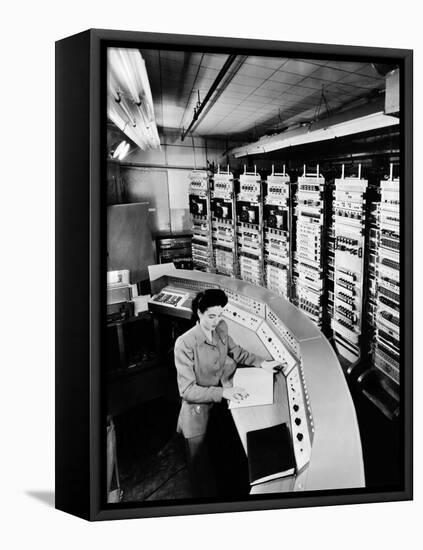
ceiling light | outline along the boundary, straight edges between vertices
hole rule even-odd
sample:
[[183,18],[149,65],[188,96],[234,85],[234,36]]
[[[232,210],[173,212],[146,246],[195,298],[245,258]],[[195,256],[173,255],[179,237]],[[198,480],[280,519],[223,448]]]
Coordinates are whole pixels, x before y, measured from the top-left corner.
[[368,105],[357,109],[347,111],[323,120],[314,123],[310,123],[305,127],[285,131],[281,133],[270,136],[265,136],[256,142],[237,147],[229,152],[237,158],[244,156],[269,152],[290,147],[327,140],[386,127],[398,124],[399,120],[395,117],[386,115],[380,110],[375,111],[375,105]]
[[124,141],[120,142],[119,144],[114,151],[111,158],[115,159],[122,160],[126,157],[128,153],[130,148],[130,144],[124,140]]
[[160,148],[160,141],[155,120],[152,96],[147,73],[144,61],[139,50],[126,48],[108,48],[108,88],[107,111],[109,119],[135,143],[142,149]]
[[125,144],[120,152],[119,156],[118,157],[119,160],[123,160],[127,155],[129,151],[130,147],[129,143],[125,142]]

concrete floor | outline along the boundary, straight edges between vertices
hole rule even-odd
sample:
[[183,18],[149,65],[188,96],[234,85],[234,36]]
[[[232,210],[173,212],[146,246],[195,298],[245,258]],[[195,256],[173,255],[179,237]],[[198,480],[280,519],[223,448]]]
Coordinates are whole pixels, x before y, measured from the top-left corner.
[[[161,501],[193,499],[194,495],[187,464],[183,437],[175,432],[176,423],[180,405],[177,397],[164,397],[142,404],[115,418],[117,442],[117,452],[121,487],[123,491],[123,502]],[[401,486],[401,446],[398,435],[398,429],[392,421],[388,421],[364,396],[353,393],[361,435],[367,488],[384,490]],[[210,433],[209,446],[214,475],[217,479],[218,498],[245,498],[249,491],[247,462],[234,425],[224,416],[222,422],[221,414]]]
[[[179,407],[179,401],[161,398],[138,406],[115,418],[117,443],[117,453],[121,487],[123,491],[123,502],[164,501],[179,499],[191,499],[196,495],[191,483],[187,462],[184,439],[175,430]],[[248,470],[248,463],[229,411],[216,407],[218,412],[210,423],[208,442],[210,453],[210,477],[216,486],[217,498],[244,498],[249,493]]]
[[186,499],[192,497],[191,485],[189,478],[187,466],[184,454],[184,447],[179,437],[174,435],[156,455],[150,457],[145,461],[138,464],[139,468],[133,477],[129,476],[122,479],[122,487],[124,492],[123,501],[129,502],[140,501],[150,501],[176,499]]
[[115,418],[117,441],[117,452],[121,487],[123,491],[123,502],[154,500],[182,499],[191,498],[192,494],[185,454],[183,438],[175,432],[177,414],[179,409],[179,403],[161,398],[140,405]]

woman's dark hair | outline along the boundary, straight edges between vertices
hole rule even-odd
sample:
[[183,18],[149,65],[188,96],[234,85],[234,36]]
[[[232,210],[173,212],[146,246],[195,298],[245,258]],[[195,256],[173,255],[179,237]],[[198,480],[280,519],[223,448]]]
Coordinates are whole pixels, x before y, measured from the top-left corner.
[[224,291],[220,289],[208,289],[198,293],[194,299],[192,303],[192,319],[195,323],[199,319],[198,314],[199,310],[202,314],[210,307],[218,306],[225,307],[228,302],[228,299]]

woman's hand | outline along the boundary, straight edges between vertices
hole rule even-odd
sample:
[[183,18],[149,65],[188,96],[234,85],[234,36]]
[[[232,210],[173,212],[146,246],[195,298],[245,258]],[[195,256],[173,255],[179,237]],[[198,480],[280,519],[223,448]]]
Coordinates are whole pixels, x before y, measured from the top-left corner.
[[223,389],[223,397],[228,400],[238,403],[247,398],[248,397],[248,393],[242,388],[238,387],[227,387]]
[[261,363],[261,367],[269,372],[273,373],[278,372],[283,369],[282,368],[282,364],[279,362],[275,360],[266,360]]

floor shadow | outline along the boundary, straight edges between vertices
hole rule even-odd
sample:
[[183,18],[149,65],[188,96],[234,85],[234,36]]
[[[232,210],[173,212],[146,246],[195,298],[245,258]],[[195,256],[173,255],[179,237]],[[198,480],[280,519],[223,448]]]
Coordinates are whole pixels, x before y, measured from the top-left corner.
[[55,505],[55,492],[53,491],[26,491],[27,495],[36,499],[48,506],[50,507],[54,507]]

